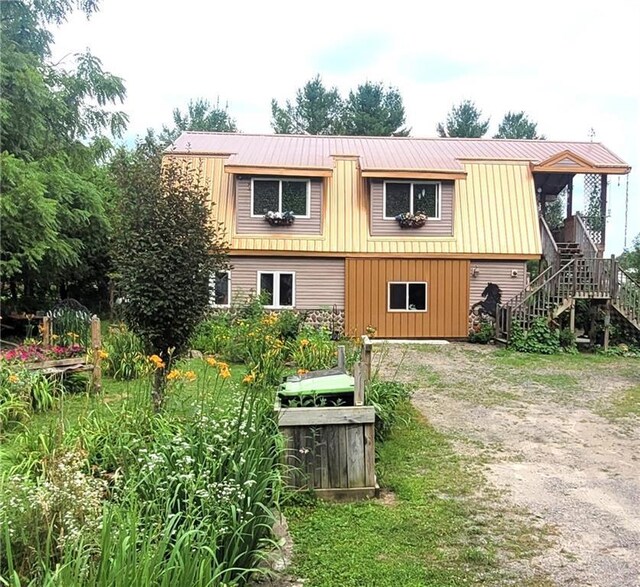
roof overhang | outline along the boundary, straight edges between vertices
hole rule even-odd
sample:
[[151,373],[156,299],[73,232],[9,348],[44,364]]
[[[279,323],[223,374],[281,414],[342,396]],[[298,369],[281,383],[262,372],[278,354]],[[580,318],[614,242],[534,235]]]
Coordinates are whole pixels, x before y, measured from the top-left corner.
[[600,166],[568,150],[565,150],[537,164],[532,164],[532,171],[536,172],[557,173],[584,174],[626,174],[630,172],[630,166]]
[[225,165],[224,168],[227,173],[239,175],[253,175],[276,176],[313,177],[328,177],[332,176],[332,169],[321,167],[284,167],[262,166]]
[[367,178],[392,179],[406,179],[445,180],[466,179],[467,175],[466,171],[454,170],[432,170],[392,169],[385,170],[379,169],[362,170],[362,177]]

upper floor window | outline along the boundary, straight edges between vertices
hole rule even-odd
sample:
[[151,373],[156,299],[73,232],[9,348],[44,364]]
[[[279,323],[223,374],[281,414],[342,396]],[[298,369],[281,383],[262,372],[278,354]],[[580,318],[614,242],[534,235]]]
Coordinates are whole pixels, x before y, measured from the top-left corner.
[[253,217],[263,216],[268,212],[291,212],[297,217],[310,218],[310,180],[290,179],[271,179],[253,178],[252,182],[251,199],[251,213]]
[[408,213],[415,214],[419,212],[425,213],[429,219],[440,220],[440,182],[432,182],[426,181],[418,182],[386,181],[384,185],[384,202],[383,209],[384,219],[393,219],[400,214]]

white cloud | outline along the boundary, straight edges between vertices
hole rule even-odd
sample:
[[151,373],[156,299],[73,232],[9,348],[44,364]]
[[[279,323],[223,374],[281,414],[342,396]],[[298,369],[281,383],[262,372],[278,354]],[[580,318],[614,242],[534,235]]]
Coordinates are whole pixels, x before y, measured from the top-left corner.
[[[640,3],[633,0],[505,2],[351,2],[327,0],[321,4],[298,2],[198,2],[191,0],[174,3],[144,1],[104,0],[101,11],[88,21],[78,13],[56,32],[55,58],[88,47],[103,60],[106,69],[125,78],[128,92],[125,108],[131,119],[130,131],[136,135],[170,121],[172,109],[195,97],[222,98],[244,132],[270,132],[270,99],[292,97],[296,89],[317,72],[318,57],[355,42],[371,43],[377,37],[384,40],[384,51],[371,51],[372,61],[353,72],[337,66],[320,72],[328,84],[335,84],[344,92],[366,79],[379,80],[398,86],[405,100],[408,121],[414,135],[433,136],[436,123],[444,118],[452,103],[468,97],[474,100],[491,119],[493,132],[505,110],[526,110],[550,139],[587,140],[590,127],[596,129],[596,137],[637,169],[631,178],[630,237],[640,232],[640,205],[635,174],[640,166],[638,143],[640,84],[640,38],[636,32],[640,16]],[[612,181],[609,249],[620,251],[623,237],[624,189]],[[410,66],[424,62],[424,68]]]

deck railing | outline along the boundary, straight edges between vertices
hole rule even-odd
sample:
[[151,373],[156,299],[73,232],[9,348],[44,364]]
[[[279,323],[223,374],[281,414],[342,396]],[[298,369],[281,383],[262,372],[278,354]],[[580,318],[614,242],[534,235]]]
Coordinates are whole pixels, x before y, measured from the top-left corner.
[[640,283],[626,271],[619,267],[616,262],[616,287],[613,298],[613,303],[617,310],[634,323],[636,327],[640,328]]
[[543,216],[539,216],[539,221],[541,238],[542,250],[543,255],[549,266],[553,266],[559,269],[560,263],[560,256],[556,242],[546,221]]
[[598,256],[598,248],[593,239],[583,217],[579,213],[575,213],[574,233],[575,242],[577,242],[585,258],[592,258]]

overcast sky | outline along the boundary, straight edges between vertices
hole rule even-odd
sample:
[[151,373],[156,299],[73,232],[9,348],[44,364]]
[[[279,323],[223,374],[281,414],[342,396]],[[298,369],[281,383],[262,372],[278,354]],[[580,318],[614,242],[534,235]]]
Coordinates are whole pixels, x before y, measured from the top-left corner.
[[[270,100],[292,98],[296,89],[319,72],[327,86],[335,85],[344,93],[367,79],[397,86],[404,98],[407,120],[414,136],[434,136],[436,123],[443,120],[453,103],[469,97],[491,118],[490,137],[507,110],[525,110],[549,140],[588,140],[591,127],[596,138],[631,165],[628,243],[640,230],[640,153],[638,136],[640,131],[640,2],[636,0],[541,1],[529,2],[506,1],[374,2],[333,1],[303,2],[194,1],[102,0],[101,10],[89,20],[77,13],[55,32],[54,59],[88,48],[101,59],[106,70],[125,78],[128,96],[123,108],[130,116],[128,140],[171,121],[172,108],[185,106],[189,99],[202,97],[228,104],[241,132],[270,133]],[[618,253],[623,248],[625,180],[613,177],[610,184],[610,217],[608,227],[608,251]]]

